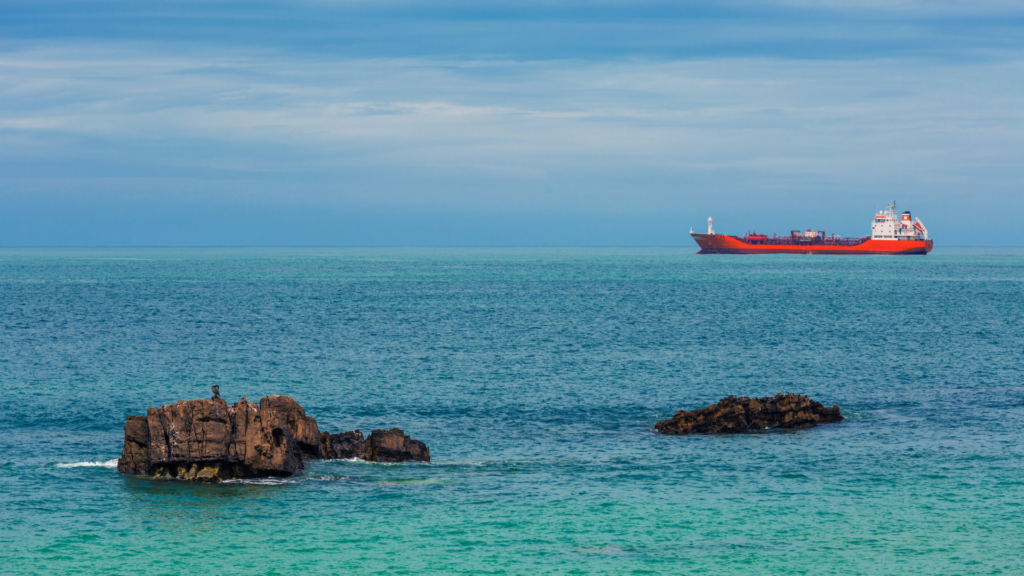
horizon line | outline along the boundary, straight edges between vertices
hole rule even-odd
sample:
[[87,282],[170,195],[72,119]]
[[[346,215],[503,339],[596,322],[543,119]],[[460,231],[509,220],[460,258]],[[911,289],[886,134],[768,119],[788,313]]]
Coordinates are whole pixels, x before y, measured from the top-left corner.
[[[307,248],[311,249],[326,248],[365,248],[372,249],[395,248],[417,248],[434,249],[441,248],[464,249],[470,248],[481,249],[508,248],[524,249],[567,248],[593,248],[597,249],[640,248],[665,249],[677,248],[684,249],[689,246],[675,245],[408,245],[397,244],[393,245],[96,245],[74,246],[70,245],[34,246],[0,246],[0,250],[21,249],[39,250],[46,249],[120,249],[124,248],[147,249],[287,249]],[[951,245],[947,246],[938,246],[932,249],[945,248],[1024,248],[1024,245]]]

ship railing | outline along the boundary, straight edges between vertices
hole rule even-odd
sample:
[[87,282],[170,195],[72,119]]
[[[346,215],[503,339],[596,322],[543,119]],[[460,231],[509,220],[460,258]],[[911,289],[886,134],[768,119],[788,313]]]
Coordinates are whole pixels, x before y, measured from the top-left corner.
[[824,237],[784,236],[780,236],[764,238],[746,236],[738,238],[751,245],[814,245],[837,246],[855,246],[867,241],[870,237],[854,238]]

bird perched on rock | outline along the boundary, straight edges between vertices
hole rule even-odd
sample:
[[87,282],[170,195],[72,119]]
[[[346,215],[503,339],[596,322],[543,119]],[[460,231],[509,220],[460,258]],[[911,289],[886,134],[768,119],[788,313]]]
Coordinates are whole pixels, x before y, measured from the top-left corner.
[[216,399],[220,398],[220,396],[219,385],[212,385],[211,389],[214,395],[212,399]]

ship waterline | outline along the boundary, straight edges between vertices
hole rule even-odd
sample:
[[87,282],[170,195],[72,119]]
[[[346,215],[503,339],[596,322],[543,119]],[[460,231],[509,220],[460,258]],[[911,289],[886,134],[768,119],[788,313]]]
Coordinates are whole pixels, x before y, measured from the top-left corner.
[[817,243],[773,243],[769,242],[757,244],[747,242],[743,237],[711,234],[695,234],[691,234],[701,249],[697,254],[842,254],[855,255],[878,254],[905,255],[925,255],[933,249],[933,240],[875,240],[868,238],[851,245],[844,244]]

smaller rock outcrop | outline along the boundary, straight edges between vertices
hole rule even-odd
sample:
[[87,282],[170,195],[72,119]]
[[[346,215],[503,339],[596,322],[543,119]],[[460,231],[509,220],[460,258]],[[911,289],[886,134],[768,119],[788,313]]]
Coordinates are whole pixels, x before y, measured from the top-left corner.
[[429,448],[422,442],[409,438],[399,427],[389,430],[373,429],[369,438],[364,439],[362,431],[358,430],[337,434],[321,433],[322,450],[326,459],[361,459],[373,462],[430,462]]
[[332,434],[325,432],[321,433],[321,442],[322,450],[325,459],[366,459],[366,443],[362,431],[357,429],[353,431],[336,434]]
[[753,398],[730,396],[713,405],[691,411],[680,410],[672,418],[655,423],[655,430],[660,433],[673,435],[731,433],[780,428],[787,429],[812,427],[820,424],[840,422],[843,418],[837,405],[829,409],[806,396],[794,394],[778,394],[773,397]]
[[373,430],[370,437],[366,442],[366,460],[376,462],[404,462],[409,461],[430,462],[429,450],[424,443],[410,438],[401,429],[393,428],[389,430],[383,430],[379,429]]

